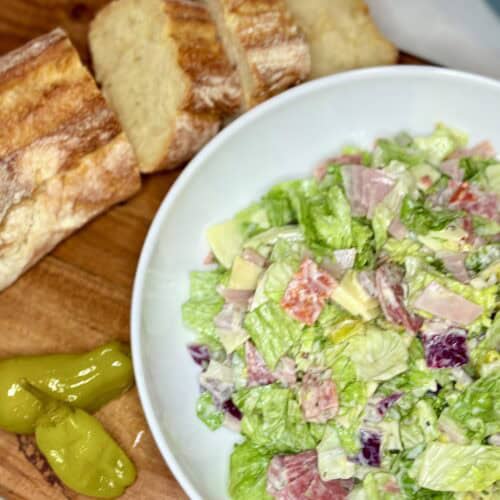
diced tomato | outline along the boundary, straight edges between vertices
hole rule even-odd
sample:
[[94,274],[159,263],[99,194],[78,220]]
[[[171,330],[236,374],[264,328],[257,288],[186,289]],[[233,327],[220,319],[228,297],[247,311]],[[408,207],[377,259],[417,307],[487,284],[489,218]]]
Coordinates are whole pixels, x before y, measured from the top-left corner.
[[468,182],[462,182],[450,198],[450,203],[455,203],[472,202],[476,201],[476,196],[470,191]]
[[320,269],[312,259],[307,258],[302,263],[299,270],[290,282],[281,301],[282,306],[288,314],[298,321],[311,326],[318,318],[328,298],[331,294],[336,283],[333,277],[325,271]]

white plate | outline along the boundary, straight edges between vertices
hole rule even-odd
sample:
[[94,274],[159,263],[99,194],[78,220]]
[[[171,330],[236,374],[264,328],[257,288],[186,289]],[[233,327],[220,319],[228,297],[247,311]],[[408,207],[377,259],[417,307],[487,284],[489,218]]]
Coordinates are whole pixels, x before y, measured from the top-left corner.
[[389,67],[350,72],[302,85],[252,110],[235,121],[202,150],[184,171],[168,194],[154,220],[143,248],[134,285],[131,322],[133,355],[137,385],[147,420],[160,450],[173,473],[191,499],[222,500],[227,497],[229,455],[237,437],[225,428],[212,433],[195,417],[195,403],[199,393],[197,379],[198,369],[190,359],[185,347],[194,335],[181,324],[181,305],[188,297],[188,271],[202,268],[202,260],[208,249],[203,235],[207,225],[228,218],[257,198],[278,181],[309,175],[316,164],[346,144],[370,146],[376,137],[405,130],[415,133],[429,133],[436,122],[443,121],[470,132],[472,142],[487,138],[500,148],[500,122],[494,110],[500,109],[500,84],[482,77],[429,67]]

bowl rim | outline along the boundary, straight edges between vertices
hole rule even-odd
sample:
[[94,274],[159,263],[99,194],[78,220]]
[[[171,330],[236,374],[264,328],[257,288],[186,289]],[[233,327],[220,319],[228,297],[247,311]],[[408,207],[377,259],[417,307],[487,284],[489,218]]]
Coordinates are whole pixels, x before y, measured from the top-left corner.
[[288,90],[274,97],[241,115],[219,133],[201,149],[183,170],[167,192],[156,213],[146,235],[137,266],[133,285],[130,322],[132,355],[136,383],[141,404],[146,420],[155,442],[166,464],[189,498],[200,499],[204,498],[187,477],[166,440],[154,412],[151,397],[144,377],[143,352],[141,340],[141,320],[143,304],[144,281],[163,221],[178,197],[189,182],[202,166],[205,161],[216,149],[240,130],[260,117],[296,98],[326,87],[335,87],[350,81],[355,81],[382,76],[396,76],[400,75],[468,81],[500,89],[500,82],[492,78],[458,70],[424,65],[392,65],[352,70],[311,81]]

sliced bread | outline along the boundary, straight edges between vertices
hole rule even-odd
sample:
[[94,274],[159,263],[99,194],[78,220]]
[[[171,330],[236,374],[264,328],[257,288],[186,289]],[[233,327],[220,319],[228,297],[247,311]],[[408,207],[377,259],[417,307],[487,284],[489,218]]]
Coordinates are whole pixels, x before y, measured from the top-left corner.
[[177,167],[191,158],[219,129],[223,117],[237,112],[242,101],[238,75],[226,56],[217,36],[216,28],[203,4],[186,0],[117,0],[108,5],[98,13],[90,28],[89,41],[96,77],[111,106],[116,112],[137,154],[142,172],[150,172]]
[[398,55],[398,51],[380,32],[371,17],[367,6],[363,0],[285,0],[295,20],[304,32],[310,47],[311,55],[311,79],[354,68],[379,65],[392,64],[396,62]]
[[216,23],[229,58],[238,66],[243,94],[243,106],[247,109],[284,90],[303,81],[310,75],[310,60],[309,49],[302,33],[291,17],[284,0],[206,0],[209,9]]
[[115,116],[98,90],[93,79],[81,62],[77,52],[62,29],[57,29],[1,57],[0,62],[0,122],[5,125],[0,128],[0,291],[10,285],[25,271],[32,266],[63,239],[102,211],[134,194],[140,188],[140,178],[135,155]]

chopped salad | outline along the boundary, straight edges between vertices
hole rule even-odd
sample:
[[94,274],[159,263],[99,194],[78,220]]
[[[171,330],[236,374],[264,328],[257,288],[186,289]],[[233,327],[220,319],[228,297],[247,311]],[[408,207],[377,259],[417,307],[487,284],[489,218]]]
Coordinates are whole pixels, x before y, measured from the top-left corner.
[[193,360],[202,367],[196,414],[212,431],[225,425],[242,435],[230,458],[230,497],[240,500],[277,500],[494,499],[500,498],[500,316],[495,316],[498,308],[500,261],[500,163],[489,141],[468,148],[466,134],[440,124],[430,136],[413,137],[405,133],[377,141],[372,151],[351,147],[316,168],[312,177],[278,184],[260,199],[227,221],[208,228],[207,235],[211,250],[206,260],[210,270],[191,272],[190,298],[183,306],[183,320],[199,337],[189,348]]

